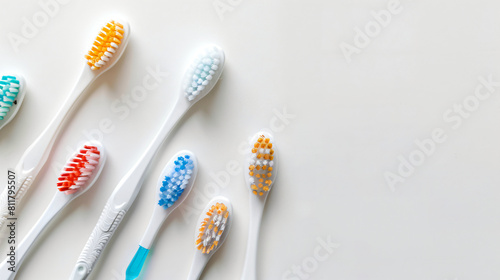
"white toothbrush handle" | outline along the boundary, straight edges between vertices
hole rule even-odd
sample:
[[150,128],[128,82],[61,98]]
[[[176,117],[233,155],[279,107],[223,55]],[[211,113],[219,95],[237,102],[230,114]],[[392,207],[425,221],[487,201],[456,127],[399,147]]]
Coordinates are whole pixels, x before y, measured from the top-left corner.
[[200,277],[207,263],[208,263],[209,257],[200,253],[201,252],[196,251],[195,253],[195,257],[192,264],[187,280],[198,280]]
[[[4,229],[4,225],[9,217],[12,217],[16,215],[11,215],[9,208],[9,200],[14,201],[14,205],[16,208],[23,197],[27,190],[31,185],[33,181],[32,176],[22,178],[16,179],[16,185],[15,183],[16,190],[16,194],[9,196],[8,189],[11,185],[7,186],[4,190],[0,195],[0,212],[1,210],[0,219],[0,230]],[[16,210],[13,210],[12,214],[15,214]]]
[[[16,167],[16,175],[20,180],[17,181],[24,185],[17,186],[14,195],[16,202],[16,209],[21,201],[21,200],[30,187],[32,182],[38,174],[41,169],[46,162],[62,124],[65,118],[74,106],[76,102],[88,85],[94,81],[97,76],[85,65],[81,75],[75,87],[64,103],[64,104],[50,123],[41,134],[28,148],[22,156],[20,161]],[[2,222],[7,218],[8,214],[7,208],[8,204],[6,199],[0,200],[0,226],[4,226]],[[6,187],[0,196],[2,198],[7,197],[8,191]],[[24,184],[24,178],[29,179],[29,184]]]
[[263,212],[265,205],[266,197],[259,197],[250,192],[250,213],[249,234],[247,244],[247,248],[244,268],[241,280],[256,280],[257,257],[258,241],[261,222]]
[[155,239],[157,234],[163,223],[172,211],[165,209],[162,206],[156,205],[152,216],[145,232],[139,244],[141,246],[147,249],[150,249]]
[[7,269],[12,266],[8,262],[10,257],[8,256],[0,265],[0,279],[7,280],[14,279],[22,264],[28,252],[34,243],[48,224],[55,216],[58,213],[71,201],[71,197],[70,197],[63,193],[56,193],[51,202],[41,217],[33,227],[27,235],[19,245],[13,244],[12,245],[16,246],[15,255],[15,273]]
[[[173,128],[191,106],[183,97],[175,102],[174,108],[165,121],[161,129],[138,162],[125,176],[116,187],[108,201],[99,221],[94,230],[85,247],[96,248],[94,251],[92,248],[92,257],[87,257],[86,248],[82,253],[74,269],[70,279],[86,279],[92,270],[99,258],[121,221],[123,217],[134,201],[142,185],[146,170],[159,148]],[[105,227],[106,232],[100,229],[100,223],[108,224],[112,221],[112,227]],[[94,241],[98,238],[102,239],[98,241]],[[109,214],[104,215],[107,211]],[[97,245],[90,245],[97,243]]]
[[100,256],[102,252],[113,235],[117,227],[118,227],[126,212],[124,209],[117,209],[110,204],[109,199],[98,221],[96,226],[90,236],[79,258],[70,278],[71,279],[86,279],[92,270]]

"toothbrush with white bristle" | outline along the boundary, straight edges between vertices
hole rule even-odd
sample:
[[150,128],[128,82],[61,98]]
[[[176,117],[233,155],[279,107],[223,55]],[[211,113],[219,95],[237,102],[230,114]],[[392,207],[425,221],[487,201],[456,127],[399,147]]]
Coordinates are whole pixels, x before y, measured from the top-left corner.
[[14,279],[30,249],[45,228],[59,212],[67,206],[72,201],[90,189],[94,184],[98,178],[104,166],[106,159],[105,153],[101,144],[95,141],[90,141],[85,144],[73,155],[69,159],[64,167],[58,180],[57,186],[58,190],[54,196],[51,202],[41,217],[23,240],[17,247],[15,253],[15,267],[14,271],[8,270],[11,266],[9,257],[0,264],[0,279],[7,280]]
[[[17,207],[19,207],[21,200],[46,162],[56,139],[60,132],[63,123],[70,111],[74,108],[76,103],[84,93],[86,88],[101,75],[115,65],[123,53],[127,45],[130,31],[127,23],[123,21],[109,21],[102,29],[89,52],[85,57],[86,61],[79,79],[72,92],[70,93],[63,106],[58,112],[54,118],[37,139],[27,149],[15,169],[16,178],[16,183],[15,194],[9,196],[9,198],[13,198]],[[0,229],[2,228],[6,220],[9,215],[7,199],[7,189],[6,187],[0,196]]]
[[225,59],[223,50],[216,46],[207,46],[195,58],[187,71],[185,80],[172,112],[168,116],[164,122],[160,130],[139,160],[118,184],[108,200],[104,209],[74,268],[70,279],[86,279],[93,269],[101,254],[109,242],[126,213],[134,201],[142,185],[147,168],[164,141],[171,131],[188,110],[211,91],[222,74]]
[[134,256],[126,271],[126,280],[132,280],[138,278],[153,242],[161,226],[166,219],[186,198],[192,189],[197,173],[197,160],[193,153],[189,151],[181,151],[174,155],[165,167],[157,183],[157,203],[150,221],[145,233],[139,245],[139,249]]
[[265,203],[268,195],[276,178],[277,170],[277,153],[275,153],[276,148],[274,144],[274,140],[271,134],[266,132],[259,132],[251,138],[250,143],[251,148],[247,154],[247,163],[248,169],[245,173],[246,183],[250,190],[250,217],[249,232],[245,262],[242,278],[242,280],[256,280],[257,266],[257,251],[260,226]]
[[200,216],[196,225],[200,227],[195,230],[195,244],[196,250],[192,265],[187,280],[195,280],[199,279],[206,265],[215,252],[221,247],[226,238],[231,227],[232,218],[232,206],[229,200],[225,197],[219,196],[211,200],[207,205]]
[[25,81],[23,77],[19,75],[5,75],[0,77],[0,130],[10,122],[14,118],[18,111],[24,99],[25,94],[26,90],[26,86]]

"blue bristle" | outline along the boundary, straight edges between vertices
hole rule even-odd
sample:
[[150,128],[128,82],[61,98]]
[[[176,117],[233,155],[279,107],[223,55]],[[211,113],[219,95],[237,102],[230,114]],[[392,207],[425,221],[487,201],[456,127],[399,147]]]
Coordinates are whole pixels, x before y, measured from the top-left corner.
[[172,206],[178,199],[182,194],[184,190],[188,183],[194,168],[194,164],[189,155],[185,155],[183,156],[179,156],[176,161],[173,162],[175,166],[172,172],[165,177],[162,183],[163,186],[160,189],[160,199],[158,204],[166,209]]

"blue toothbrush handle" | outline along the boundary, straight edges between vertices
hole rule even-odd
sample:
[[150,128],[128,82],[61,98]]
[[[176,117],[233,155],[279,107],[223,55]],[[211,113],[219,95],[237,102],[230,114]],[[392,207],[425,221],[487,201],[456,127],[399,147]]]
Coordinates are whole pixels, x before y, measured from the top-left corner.
[[141,246],[139,246],[139,248],[133,258],[126,271],[126,280],[131,280],[135,279],[139,276],[147,256],[149,252],[149,249],[147,249]]

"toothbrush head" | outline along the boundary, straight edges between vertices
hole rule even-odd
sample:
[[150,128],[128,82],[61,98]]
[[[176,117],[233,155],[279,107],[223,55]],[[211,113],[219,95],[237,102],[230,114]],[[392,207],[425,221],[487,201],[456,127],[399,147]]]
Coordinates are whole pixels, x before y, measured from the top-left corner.
[[109,69],[117,62],[127,45],[130,31],[128,23],[121,21],[117,21],[111,20],[103,26],[101,30],[88,53],[85,57],[87,59],[87,63],[91,70]]
[[196,232],[196,238],[195,245],[198,250],[203,254],[209,255],[214,253],[222,244],[226,238],[229,230],[232,217],[232,207],[230,202],[227,198],[221,197],[217,197],[210,201],[204,210],[198,221],[199,227]]
[[83,147],[76,152],[67,162],[62,171],[57,184],[58,190],[69,195],[78,192],[82,193],[94,184],[100,173],[104,165],[105,157],[102,145],[98,142],[90,142],[83,145]]
[[222,73],[225,61],[225,56],[223,51],[219,46],[212,45],[205,48],[197,54],[198,55],[194,58],[185,75],[184,83],[182,90],[189,101],[195,103],[209,93],[213,88],[219,79]]
[[245,174],[246,181],[253,194],[260,196],[267,195],[269,192],[275,180],[277,171],[277,155],[273,137],[270,133],[264,132],[259,132],[250,139],[250,150],[247,155],[248,169]]
[[21,105],[24,98],[25,88],[25,83],[23,77],[15,75],[8,75],[0,77],[0,129],[13,119]]
[[157,187],[158,187],[158,205],[163,208],[173,210],[185,200],[192,188],[197,174],[197,161],[195,156],[191,151],[183,150],[174,155],[165,167],[159,179]]

